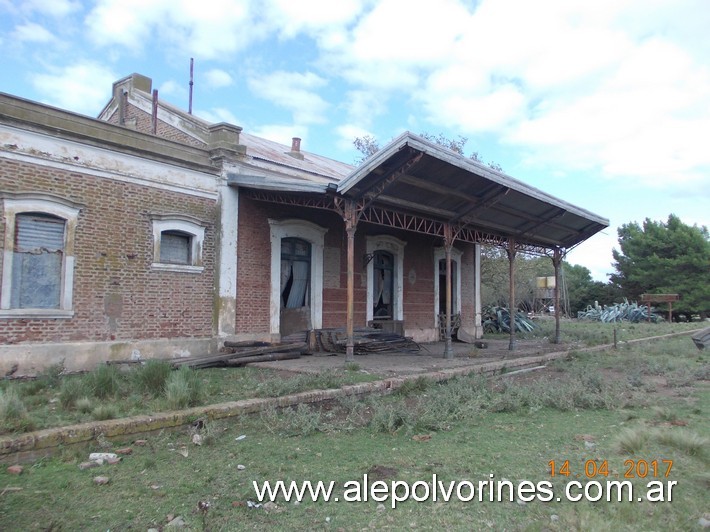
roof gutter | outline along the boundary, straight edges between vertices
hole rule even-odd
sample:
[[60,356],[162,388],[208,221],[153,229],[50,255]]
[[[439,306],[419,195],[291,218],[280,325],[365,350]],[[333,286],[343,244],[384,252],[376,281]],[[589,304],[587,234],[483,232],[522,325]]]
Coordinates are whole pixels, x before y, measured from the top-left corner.
[[292,180],[285,180],[273,179],[262,176],[230,173],[227,176],[227,182],[229,186],[238,187],[249,187],[272,191],[285,192],[326,193],[328,186],[327,184],[314,183],[306,181],[296,182]]

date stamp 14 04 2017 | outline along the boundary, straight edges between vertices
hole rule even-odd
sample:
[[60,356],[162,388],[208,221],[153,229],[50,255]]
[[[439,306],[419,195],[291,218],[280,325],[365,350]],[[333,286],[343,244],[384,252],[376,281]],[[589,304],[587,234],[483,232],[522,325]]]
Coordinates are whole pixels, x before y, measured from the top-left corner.
[[569,460],[556,461],[552,460],[548,462],[551,477],[582,478],[593,479],[598,477],[631,479],[638,478],[668,478],[672,470],[674,460],[662,459],[647,460],[641,459],[628,459],[623,462],[623,468],[618,471],[610,468],[607,460],[590,460],[585,461],[583,467],[577,471],[573,470]]

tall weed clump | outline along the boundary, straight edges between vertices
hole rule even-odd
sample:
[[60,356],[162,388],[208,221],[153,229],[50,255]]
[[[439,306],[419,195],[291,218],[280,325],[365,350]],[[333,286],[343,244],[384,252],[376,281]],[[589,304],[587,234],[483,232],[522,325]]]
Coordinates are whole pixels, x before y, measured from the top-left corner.
[[0,389],[0,432],[20,432],[34,429],[34,423],[28,413],[24,403],[14,388],[9,388],[5,389]]
[[88,381],[94,396],[100,399],[112,398],[119,396],[121,389],[123,377],[117,366],[107,364],[103,364],[98,366],[89,374]]
[[153,359],[148,361],[139,369],[134,373],[133,380],[136,390],[142,393],[146,393],[151,395],[155,398],[162,396],[165,392],[167,382],[172,370],[169,362],[161,360]]
[[77,400],[87,397],[92,390],[88,390],[87,381],[84,377],[76,376],[69,377],[66,377],[62,382],[59,393],[59,397],[60,403],[66,410],[76,406]]
[[195,371],[186,366],[181,366],[178,370],[171,373],[166,381],[165,390],[165,396],[169,407],[175,409],[184,408],[198,405],[203,401],[204,395],[204,388],[203,383]]

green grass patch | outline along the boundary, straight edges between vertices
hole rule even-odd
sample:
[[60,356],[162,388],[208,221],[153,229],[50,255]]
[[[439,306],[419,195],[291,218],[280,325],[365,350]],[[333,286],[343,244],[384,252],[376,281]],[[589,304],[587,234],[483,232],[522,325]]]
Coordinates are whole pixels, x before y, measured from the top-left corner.
[[[496,397],[510,393],[495,383],[460,377],[449,384],[429,385],[424,394],[347,400],[317,408],[301,406],[223,422],[209,422],[196,432],[209,436],[202,445],[193,445],[194,428],[150,435],[146,446],[133,446],[133,453],[117,465],[82,471],[77,467],[97,446],[34,463],[19,477],[0,472],[2,486],[23,489],[4,492],[0,513],[0,527],[7,529],[143,529],[165,527],[169,518],[180,516],[189,529],[234,530],[267,529],[290,530],[435,529],[582,530],[692,529],[706,510],[707,463],[701,455],[689,453],[657,435],[676,428],[655,427],[660,420],[653,408],[636,408],[638,415],[630,422],[621,408],[558,409],[546,406],[493,413],[489,409]],[[674,460],[669,480],[677,481],[673,503],[496,502],[410,501],[379,509],[377,501],[343,502],[344,482],[363,479],[430,483],[434,474],[443,482],[502,480],[551,481],[559,494],[567,477],[551,477],[549,461],[569,461],[571,476],[582,475],[587,461],[607,461],[610,475],[623,474],[630,468],[626,461]],[[297,505],[278,497],[276,509],[248,508],[248,501],[257,502],[252,483],[268,481],[334,481],[340,502],[312,502],[308,499]],[[688,429],[702,438],[709,430],[707,417],[687,405],[686,400],[658,397],[650,398],[688,423]],[[421,432],[415,415],[430,408],[451,421],[446,429]],[[633,453],[617,447],[618,436],[625,428],[646,430],[647,438]],[[582,368],[574,360],[562,376],[575,377]],[[92,480],[97,474],[110,477],[108,486],[96,486]],[[648,479],[633,478],[634,487],[641,490]],[[534,381],[517,381],[517,388],[535,387]],[[357,424],[347,417],[358,409],[361,416]],[[209,511],[199,512],[198,502],[210,502]],[[698,399],[705,393],[702,383],[697,385]],[[117,441],[113,447],[130,445],[131,441]],[[451,408],[457,402],[465,403],[461,410]]]
[[[94,410],[103,405],[110,406],[111,418],[159,412],[191,405],[211,404],[257,397],[274,397],[319,388],[338,388],[344,385],[375,380],[377,376],[346,369],[314,375],[284,375],[271,370],[254,368],[215,368],[200,370],[170,370],[168,362],[153,360],[144,365],[126,370],[119,370],[117,366],[101,365],[91,372],[79,375],[66,375],[49,380],[42,376],[30,381],[0,381],[0,391],[10,390],[24,404],[26,416],[7,423],[0,423],[0,434],[14,433],[95,420]],[[169,398],[167,387],[172,378]],[[48,373],[59,375],[57,369]]]

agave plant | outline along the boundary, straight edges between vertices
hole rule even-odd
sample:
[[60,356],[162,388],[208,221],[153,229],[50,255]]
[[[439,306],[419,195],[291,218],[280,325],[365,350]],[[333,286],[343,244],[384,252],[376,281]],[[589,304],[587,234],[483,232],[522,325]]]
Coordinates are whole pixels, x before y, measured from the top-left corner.
[[[612,305],[599,306],[598,304],[590,305],[584,310],[578,312],[578,319],[593,321],[600,321],[604,323],[627,321],[634,323],[649,320],[649,310],[648,306],[640,305],[637,302],[629,303],[626,298],[623,303],[616,303]],[[659,318],[654,312],[655,308],[651,307],[650,312],[650,321],[657,322]]]
[[[484,331],[489,332],[510,332],[510,313],[508,309],[504,307],[494,306],[488,306],[483,309],[483,323]],[[515,326],[515,330],[521,332],[529,332],[538,327],[534,322],[528,319],[526,315],[520,312],[516,312],[514,319]]]

